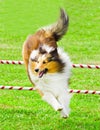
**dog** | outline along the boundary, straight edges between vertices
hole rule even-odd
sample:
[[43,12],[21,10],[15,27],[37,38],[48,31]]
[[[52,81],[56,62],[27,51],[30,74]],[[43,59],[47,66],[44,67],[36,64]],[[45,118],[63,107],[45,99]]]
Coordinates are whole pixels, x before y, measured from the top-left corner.
[[23,56],[23,60],[26,67],[26,70],[30,80],[39,92],[42,97],[42,99],[52,106],[55,110],[60,112],[61,113],[61,117],[66,118],[68,117],[70,112],[70,108],[69,106],[70,104],[71,94],[68,93],[68,87],[71,69],[71,62],[69,57],[64,51],[64,50],[59,47],[58,48],[57,41],[59,41],[67,31],[69,22],[69,18],[64,9],[60,9],[60,16],[56,23],[46,27],[44,27],[40,29],[33,35],[28,36],[28,37],[24,43],[23,48],[22,54]]

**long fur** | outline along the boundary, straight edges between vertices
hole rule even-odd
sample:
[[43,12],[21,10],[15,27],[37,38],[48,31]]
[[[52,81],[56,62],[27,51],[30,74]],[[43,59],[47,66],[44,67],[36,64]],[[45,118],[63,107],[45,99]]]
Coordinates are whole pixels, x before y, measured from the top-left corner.
[[60,111],[62,117],[64,117],[64,118],[68,117],[70,110],[69,106],[71,95],[67,92],[68,88],[68,81],[70,77],[71,63],[69,56],[60,48],[57,45],[57,41],[61,39],[62,37],[66,32],[68,28],[69,19],[64,10],[62,8],[60,11],[60,17],[56,23],[51,25],[52,26],[45,27],[39,30],[33,35],[29,36],[25,42],[24,41],[23,50],[23,58],[26,68],[30,81],[32,82],[39,91],[40,92],[43,99],[44,100],[52,106],[55,110]]
[[69,19],[68,14],[67,16],[65,10],[61,9],[60,10],[60,16],[57,22],[53,24],[50,26],[45,27],[44,29],[50,31],[51,31],[51,32],[55,38],[56,41],[60,40],[62,37],[66,32],[68,28],[69,23]]

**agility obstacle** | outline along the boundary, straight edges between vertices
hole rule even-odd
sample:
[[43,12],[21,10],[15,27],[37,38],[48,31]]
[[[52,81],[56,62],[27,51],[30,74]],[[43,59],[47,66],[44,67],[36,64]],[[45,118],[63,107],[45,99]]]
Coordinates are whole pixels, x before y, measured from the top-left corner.
[[[14,86],[0,86],[0,89],[5,90],[5,89],[8,90],[26,90],[33,91],[37,89],[33,87],[28,87]],[[84,94],[96,94],[100,95],[100,91],[90,90],[78,90],[68,89],[68,92],[71,93]]]
[[[100,65],[93,65],[79,64],[72,64],[72,67],[75,68],[82,68],[95,69],[100,69]],[[8,60],[0,60],[0,64],[8,64],[19,65],[23,65],[25,63],[22,61],[18,61],[12,60],[14,61]]]
[[[5,90],[26,90],[33,91],[37,89],[32,87],[27,87],[13,86],[5,86],[1,85],[0,88],[0,89]],[[90,90],[78,90],[68,89],[69,94],[70,93],[85,94],[95,94],[100,95],[100,91]],[[75,68],[81,68],[96,69],[100,69],[100,65],[93,65],[79,64],[72,64],[72,67]],[[22,61],[8,60],[0,60],[0,64],[9,64],[18,65],[22,65],[25,63]]]

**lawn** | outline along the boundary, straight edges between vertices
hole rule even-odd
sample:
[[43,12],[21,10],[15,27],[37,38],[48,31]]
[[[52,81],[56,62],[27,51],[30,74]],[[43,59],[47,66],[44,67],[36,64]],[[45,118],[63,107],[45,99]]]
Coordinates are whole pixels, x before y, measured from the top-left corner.
[[[16,0],[18,1],[10,0],[0,0],[0,59],[6,60],[22,60],[22,56],[21,52],[23,43],[27,36],[27,35],[32,34],[39,28],[42,26],[48,25],[56,21],[59,15],[59,8],[64,7],[68,14],[70,19],[69,29],[67,34],[63,38],[62,40],[58,42],[58,45],[64,48],[64,49],[69,55],[73,63],[94,64],[100,65],[100,0],[53,0],[49,1],[45,0]],[[100,95],[94,95],[74,94],[71,101],[71,113],[68,119],[61,119],[59,112],[55,112],[48,104],[41,100],[41,98],[38,93],[34,91],[30,91],[0,90],[0,130],[100,130]],[[75,89],[79,89],[100,90],[100,70],[92,69],[76,69],[72,68],[72,74],[70,84],[70,88]],[[32,86],[26,74],[24,65],[0,65],[0,85],[27,86]]]

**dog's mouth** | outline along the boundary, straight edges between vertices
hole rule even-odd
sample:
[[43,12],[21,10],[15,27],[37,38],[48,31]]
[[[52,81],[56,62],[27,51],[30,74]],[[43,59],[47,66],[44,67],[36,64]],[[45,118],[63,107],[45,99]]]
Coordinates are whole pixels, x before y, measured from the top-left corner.
[[39,78],[42,78],[44,74],[46,74],[48,70],[47,68],[39,72]]

